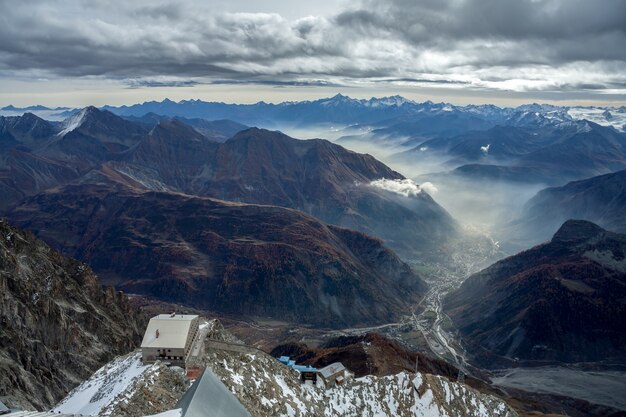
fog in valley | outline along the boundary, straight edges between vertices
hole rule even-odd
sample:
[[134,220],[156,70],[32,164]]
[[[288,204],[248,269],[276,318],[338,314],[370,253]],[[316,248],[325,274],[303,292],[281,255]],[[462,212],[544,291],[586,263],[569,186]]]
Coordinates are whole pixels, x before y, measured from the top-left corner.
[[[512,254],[549,238],[556,230],[530,230],[525,226],[523,237],[514,235],[518,232],[514,225],[524,213],[527,202],[541,190],[549,186],[544,183],[526,183],[514,181],[471,178],[450,174],[458,165],[444,154],[435,152],[422,152],[414,158],[407,158],[404,153],[415,149],[420,150],[420,146],[427,138],[413,138],[406,136],[391,136],[384,138],[373,135],[369,141],[367,128],[359,126],[338,126],[320,125],[309,127],[297,127],[280,125],[277,129],[293,137],[301,139],[323,138],[334,142],[354,152],[370,154],[415,183],[419,190],[425,191],[467,230],[490,237],[503,250],[503,254]],[[412,193],[406,193],[405,198],[410,198]]]

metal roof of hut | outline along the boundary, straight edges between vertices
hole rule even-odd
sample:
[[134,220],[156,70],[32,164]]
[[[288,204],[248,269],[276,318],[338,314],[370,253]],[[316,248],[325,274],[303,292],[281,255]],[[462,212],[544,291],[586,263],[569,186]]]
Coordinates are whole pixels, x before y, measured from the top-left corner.
[[182,408],[182,417],[251,417],[251,415],[239,401],[235,395],[227,388],[215,374],[208,369],[205,369],[188,390],[177,404],[175,408]]

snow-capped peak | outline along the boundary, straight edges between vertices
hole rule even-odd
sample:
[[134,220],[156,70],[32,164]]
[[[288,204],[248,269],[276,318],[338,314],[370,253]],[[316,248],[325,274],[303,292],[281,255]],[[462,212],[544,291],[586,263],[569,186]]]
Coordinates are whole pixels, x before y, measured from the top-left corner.
[[84,121],[87,114],[90,108],[86,107],[68,118],[63,122],[63,130],[57,134],[60,136],[65,136],[65,135],[81,126]]
[[385,97],[377,98],[372,98],[367,101],[367,105],[371,107],[389,107],[394,106],[399,107],[407,103],[412,104],[417,104],[413,101],[398,95]]
[[332,97],[328,99],[324,99],[321,103],[321,105],[326,106],[335,106],[343,104],[354,103],[358,103],[359,101],[343,95],[339,93]]

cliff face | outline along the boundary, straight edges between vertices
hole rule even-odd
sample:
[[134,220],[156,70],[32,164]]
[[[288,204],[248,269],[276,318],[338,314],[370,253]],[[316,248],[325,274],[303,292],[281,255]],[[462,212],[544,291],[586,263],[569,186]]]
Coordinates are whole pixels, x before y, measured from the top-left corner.
[[89,266],[62,256],[29,233],[15,228],[0,219],[0,399],[10,406],[43,409],[51,406],[100,366],[116,356],[132,349],[139,343],[144,321],[142,316],[130,306],[126,297],[110,288],[103,288]]

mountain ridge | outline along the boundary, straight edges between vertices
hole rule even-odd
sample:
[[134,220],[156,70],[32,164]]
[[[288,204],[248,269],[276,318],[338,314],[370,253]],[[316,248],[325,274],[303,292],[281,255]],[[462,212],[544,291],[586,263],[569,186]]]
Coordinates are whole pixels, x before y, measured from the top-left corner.
[[626,235],[609,232],[590,222],[582,220],[568,220],[558,230],[551,241],[532,248],[500,261],[467,279],[460,287],[445,298],[444,307],[463,337],[464,343],[474,360],[485,366],[495,367],[515,363],[537,363],[607,361],[626,362],[622,346],[626,340],[625,305],[623,300],[626,295]]
[[[314,218],[295,210],[279,207],[220,201],[212,198],[134,188],[102,174],[98,183],[72,184],[34,197],[10,213],[11,220],[39,232],[41,237],[70,254],[88,262],[106,281],[130,292],[151,295],[163,299],[228,313],[266,316],[331,326],[352,325],[358,323],[381,323],[406,312],[410,303],[418,301],[426,287],[425,282],[378,240],[358,232],[323,224]],[[64,218],[73,218],[72,225],[67,225]]]

